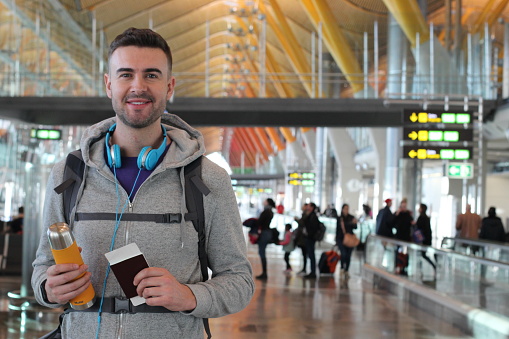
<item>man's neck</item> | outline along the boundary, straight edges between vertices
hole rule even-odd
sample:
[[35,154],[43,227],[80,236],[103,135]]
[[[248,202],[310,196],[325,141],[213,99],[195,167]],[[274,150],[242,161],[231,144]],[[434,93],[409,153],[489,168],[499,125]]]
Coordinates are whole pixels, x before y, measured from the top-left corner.
[[[130,157],[137,157],[142,149],[147,146],[150,146],[155,149],[159,147],[163,139],[163,135],[160,124],[155,124],[142,129],[131,128],[117,124],[117,127],[112,137],[112,143],[120,146],[123,156]],[[169,138],[167,138],[167,145],[169,142]]]

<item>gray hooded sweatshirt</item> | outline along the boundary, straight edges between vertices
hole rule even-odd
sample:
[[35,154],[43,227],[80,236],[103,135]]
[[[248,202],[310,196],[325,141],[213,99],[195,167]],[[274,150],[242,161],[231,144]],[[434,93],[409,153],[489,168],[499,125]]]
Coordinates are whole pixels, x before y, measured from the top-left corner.
[[[202,283],[198,251],[198,236],[191,221],[167,224],[148,222],[120,221],[114,249],[136,242],[151,267],[166,268],[179,282],[188,285],[197,299],[197,307],[190,312],[120,314],[102,313],[99,338],[109,339],[114,338],[203,338],[203,318],[219,317],[240,311],[250,302],[254,289],[251,266],[247,258],[242,226],[230,178],[226,171],[204,157],[202,163],[202,179],[212,193],[204,197],[206,249],[213,278]],[[163,114],[162,123],[172,141],[164,160],[141,185],[132,202],[126,206],[125,214],[132,213],[186,213],[183,171],[177,170],[205,153],[202,135],[175,115]],[[115,178],[104,159],[105,144],[104,139],[106,133],[115,120],[110,118],[86,129],[80,144],[86,165],[84,185],[80,188],[77,205],[71,216],[72,221],[75,213],[116,212],[118,198],[121,208],[129,195],[119,184],[117,197]],[[115,221],[75,221],[71,225],[77,244],[83,248],[82,256],[91,273],[91,280],[99,303],[107,267],[105,255],[109,250],[115,225]],[[48,182],[44,210],[44,229],[33,266],[32,286],[37,300],[40,304],[53,308],[65,306],[44,302],[40,289],[41,285],[47,278],[46,271],[54,262],[46,234],[46,228],[55,223],[64,221],[62,196],[55,193],[53,189],[62,182],[65,160],[54,165]],[[73,339],[94,338],[98,323],[98,314],[94,312],[72,312],[64,316],[62,328],[63,337]],[[104,297],[125,297],[114,275],[109,273]]]

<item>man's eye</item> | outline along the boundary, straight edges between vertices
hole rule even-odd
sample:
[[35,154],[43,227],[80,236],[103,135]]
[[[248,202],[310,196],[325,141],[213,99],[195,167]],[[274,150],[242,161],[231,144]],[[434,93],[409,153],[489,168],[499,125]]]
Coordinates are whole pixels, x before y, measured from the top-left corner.
[[124,74],[120,74],[119,77],[122,78],[127,78],[131,76],[129,73],[122,73]]
[[158,74],[147,74],[147,78],[154,78],[154,79],[159,77],[156,75]]

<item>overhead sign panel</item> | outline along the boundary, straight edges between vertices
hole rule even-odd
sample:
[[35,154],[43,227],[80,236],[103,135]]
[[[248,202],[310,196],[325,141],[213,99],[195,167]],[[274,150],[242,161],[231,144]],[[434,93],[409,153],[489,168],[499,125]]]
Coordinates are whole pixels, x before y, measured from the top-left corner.
[[431,147],[409,146],[403,146],[403,153],[404,151],[403,157],[409,159],[432,160],[468,160],[472,158],[473,150],[471,147],[464,148],[454,147]]
[[474,169],[474,165],[471,163],[449,163],[447,166],[447,175],[449,178],[456,179],[468,179],[473,178]]
[[295,186],[314,186],[315,184],[315,180],[311,180],[307,179],[308,180],[298,179],[291,179],[293,180],[288,180],[288,184]]
[[288,184],[295,186],[314,186],[315,182],[315,173],[311,172],[290,172],[292,173],[288,173]]
[[314,179],[315,177],[315,173],[311,172],[292,172],[288,174],[288,177],[292,179]]
[[473,116],[472,112],[451,112],[429,111],[424,112],[413,110],[404,110],[403,119],[403,123],[406,125],[438,124],[471,124],[473,121]]
[[36,139],[43,140],[61,140],[62,132],[61,130],[55,129],[31,129],[31,137]]
[[430,129],[408,128],[404,128],[404,135],[403,133],[404,140],[427,142],[461,142],[465,141],[469,142],[473,141],[473,129],[460,129],[450,130]]

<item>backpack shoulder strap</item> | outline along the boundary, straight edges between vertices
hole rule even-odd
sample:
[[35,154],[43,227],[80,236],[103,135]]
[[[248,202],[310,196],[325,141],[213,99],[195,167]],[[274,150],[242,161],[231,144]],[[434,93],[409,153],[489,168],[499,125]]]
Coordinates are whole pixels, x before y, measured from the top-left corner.
[[[207,196],[210,192],[210,190],[204,183],[201,178],[202,168],[202,160],[203,156],[201,156],[184,167],[186,205],[188,212],[183,218],[187,221],[192,221],[194,227],[198,233],[198,253],[203,282],[204,281],[208,280],[208,257],[206,251],[205,218],[203,196]],[[204,327],[208,338],[211,338],[211,334],[209,324],[207,318],[203,318]]]
[[82,182],[86,165],[84,163],[81,150],[77,150],[68,154],[65,165],[62,184],[54,188],[55,192],[59,194],[63,194],[63,199],[64,215],[66,223],[70,226],[70,215],[76,203],[78,192]]
[[208,260],[205,249],[205,217],[203,200],[203,196],[209,195],[210,191],[201,178],[202,162],[202,158],[201,156],[184,167],[186,205],[188,212],[183,218],[187,221],[192,221],[195,229],[198,233],[199,243],[199,257],[203,281],[208,279]]

